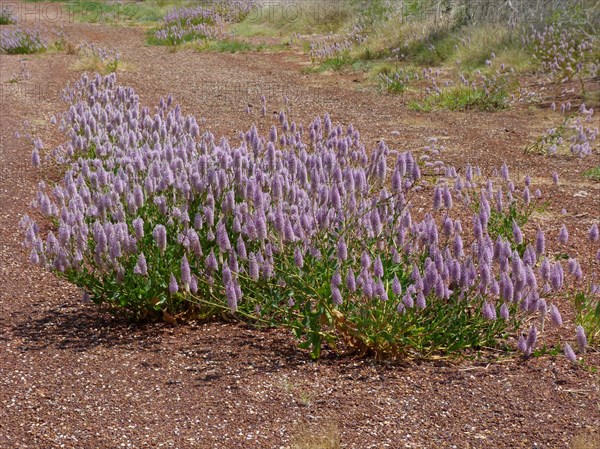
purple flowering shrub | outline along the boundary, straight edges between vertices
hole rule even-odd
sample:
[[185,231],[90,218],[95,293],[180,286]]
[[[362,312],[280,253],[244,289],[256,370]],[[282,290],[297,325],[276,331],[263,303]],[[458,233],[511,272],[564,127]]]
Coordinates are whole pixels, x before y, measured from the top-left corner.
[[118,51],[104,48],[90,43],[83,43],[78,45],[76,49],[80,57],[87,61],[88,64],[92,66],[99,66],[101,72],[108,74],[116,71],[118,68],[120,60],[120,55]]
[[[416,71],[409,68],[405,69],[400,68],[391,73],[383,73],[379,74],[379,82],[382,88],[389,93],[398,94],[404,93],[411,84],[419,81],[419,75]],[[425,68],[423,73],[426,73]]]
[[[485,111],[502,109],[508,106],[511,100],[509,95],[517,83],[513,75],[514,71],[502,64],[496,70],[490,69],[491,73],[486,74],[477,69],[472,75],[461,73],[458,80],[447,79],[442,80],[440,76],[441,70],[424,69],[422,78],[427,84],[420,102],[413,102],[413,108],[427,111],[437,107],[442,109],[455,110],[479,109]],[[488,59],[488,67],[492,67],[492,61]]]
[[[577,338],[583,342],[579,346],[585,348],[587,345],[587,340],[586,333],[589,337],[590,343],[600,341],[600,284],[592,284],[588,292],[579,291],[575,296],[575,307],[577,314],[577,321],[583,330],[576,334]],[[578,334],[584,334],[581,336]]]
[[27,54],[39,52],[45,50],[49,46],[39,30],[28,28],[23,28],[20,27],[9,30],[0,30],[0,54]]
[[215,10],[201,6],[193,8],[184,8],[174,9],[166,14],[161,27],[155,31],[154,36],[157,42],[164,45],[177,45],[187,42],[199,40],[215,40],[224,38],[229,35],[224,28],[224,20]]
[[[497,215],[529,203],[529,183],[517,190],[504,165],[498,180],[484,178],[478,169],[467,166],[463,173],[439,160],[441,151],[434,142],[418,159],[413,153],[392,151],[382,142],[368,153],[355,127],[334,125],[328,116],[318,117],[306,128],[293,122],[282,112],[266,137],[254,125],[233,145],[201,130],[193,116],[184,116],[168,97],[153,111],[141,105],[134,89],[117,85],[115,75],[82,78],[64,93],[71,106],[59,123],[69,140],[42,158],[40,141],[31,156],[35,167],[47,160],[63,166],[65,175],[55,185],[41,184],[33,205],[53,224],[46,234],[34,220],[26,216],[22,223],[30,259],[78,285],[95,302],[122,308],[140,317],[159,312],[207,317],[229,311],[250,322],[290,327],[315,358],[325,343],[339,352],[354,351],[369,355],[410,357],[500,345],[503,337],[520,333],[524,322],[534,314],[544,317],[549,309],[553,324],[561,325],[559,310],[548,302],[565,284],[562,262],[546,256],[543,231],[538,231],[535,244],[529,242],[514,218],[509,228],[494,225]],[[533,325],[518,346],[529,356],[539,336]],[[415,205],[428,205],[422,212]]]
[[[561,114],[566,116],[561,123],[555,127],[547,130],[525,149],[525,152],[532,152],[547,155],[551,155],[570,154],[582,158],[592,154],[596,139],[600,132],[600,127],[592,125],[593,121],[594,112],[593,108],[587,109],[583,102],[575,114],[566,115],[571,109],[571,104],[569,102],[561,104],[560,108]],[[556,109],[554,102],[551,109]]]
[[240,1],[236,0],[216,0],[202,6],[175,8],[171,10],[164,16],[162,26],[154,32],[155,42],[168,45],[177,45],[187,42],[209,40],[221,40],[233,36],[225,30],[225,23],[240,22],[259,5],[253,0]]
[[[316,40],[310,41],[306,41],[308,44],[308,53],[313,63],[319,62],[321,63],[336,59],[342,59],[351,60],[350,53],[368,40],[368,35],[366,27],[359,22],[355,24],[348,32],[343,35],[331,33],[320,37]],[[302,41],[302,36],[298,35]]]
[[[567,29],[557,26],[546,26],[542,29],[537,29],[532,25],[529,34],[522,35],[522,42],[532,53],[533,57],[539,61],[541,71],[560,82],[565,82],[576,77],[581,79],[586,70],[586,64],[593,50],[593,43],[592,38],[576,29]],[[595,70],[595,64],[590,70]]]
[[17,18],[14,14],[14,12],[12,8],[2,5],[0,5],[0,25],[4,25],[16,23],[17,22]]

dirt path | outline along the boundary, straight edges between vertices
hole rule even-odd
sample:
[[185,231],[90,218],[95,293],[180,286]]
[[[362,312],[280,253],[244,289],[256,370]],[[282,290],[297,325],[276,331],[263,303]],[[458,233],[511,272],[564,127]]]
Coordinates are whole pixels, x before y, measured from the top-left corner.
[[[343,448],[565,448],[574,436],[600,427],[600,386],[597,374],[571,368],[563,357],[544,357],[522,363],[519,359],[489,366],[449,366],[426,364],[405,367],[381,365],[371,361],[326,359],[311,363],[286,332],[252,330],[229,323],[171,328],[161,324],[137,327],[81,304],[78,290],[27,262],[17,224],[28,208],[40,176],[29,166],[31,146],[14,135],[27,119],[31,131],[50,147],[61,142],[61,135],[47,123],[50,116],[65,109],[59,94],[62,87],[80,76],[72,67],[78,57],[61,52],[30,56],[0,56],[0,372],[0,448],[273,448],[286,447],[306,430],[321,435],[330,424],[338,427]],[[118,75],[119,82],[135,87],[145,105],[154,106],[160,97],[172,93],[185,111],[206,119],[206,126],[218,136],[226,135],[232,140],[254,120],[265,129],[272,119],[258,117],[260,93],[267,95],[269,113],[284,108],[283,95],[289,97],[292,116],[301,124],[329,110],[334,121],[355,124],[370,146],[383,137],[395,149],[419,149],[429,137],[438,137],[449,147],[448,159],[493,167],[508,159],[514,172],[531,173],[534,180],[547,183],[551,172],[557,170],[564,181],[544,219],[548,225],[564,220],[574,229],[586,230],[600,207],[600,185],[585,181],[580,172],[591,161],[523,157],[522,146],[549,121],[546,113],[520,108],[498,113],[415,113],[408,110],[400,98],[380,95],[351,75],[303,75],[300,70],[306,60],[296,53],[219,54],[184,51],[172,53],[161,47],[145,47],[143,30],[65,23],[67,34],[75,43],[86,40],[119,50],[131,69]],[[10,83],[20,71],[23,59],[31,78]],[[583,231],[574,234],[573,246],[583,248]],[[600,366],[599,354],[590,354],[588,364]],[[250,118],[244,110],[250,102],[256,111]],[[569,214],[563,217],[557,212],[564,206]],[[597,166],[600,160],[597,153],[591,159]],[[583,190],[587,196],[573,196]]]

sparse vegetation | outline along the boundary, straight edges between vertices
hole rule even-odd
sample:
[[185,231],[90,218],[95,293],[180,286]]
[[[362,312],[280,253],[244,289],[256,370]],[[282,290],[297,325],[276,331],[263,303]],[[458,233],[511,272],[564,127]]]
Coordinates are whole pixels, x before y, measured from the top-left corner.
[[327,423],[327,424],[299,426],[295,431],[292,437],[290,445],[290,449],[341,449],[341,435],[338,426],[332,423]]

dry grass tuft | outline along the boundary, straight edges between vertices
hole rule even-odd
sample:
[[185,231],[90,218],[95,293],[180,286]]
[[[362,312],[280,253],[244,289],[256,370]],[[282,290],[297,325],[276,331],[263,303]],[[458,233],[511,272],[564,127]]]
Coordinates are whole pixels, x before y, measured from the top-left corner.
[[327,424],[309,427],[305,425],[298,428],[294,436],[292,437],[289,449],[339,449],[341,446],[341,435],[337,424],[330,423]]
[[596,433],[581,434],[576,436],[571,442],[570,449],[600,449],[600,432],[594,432]]

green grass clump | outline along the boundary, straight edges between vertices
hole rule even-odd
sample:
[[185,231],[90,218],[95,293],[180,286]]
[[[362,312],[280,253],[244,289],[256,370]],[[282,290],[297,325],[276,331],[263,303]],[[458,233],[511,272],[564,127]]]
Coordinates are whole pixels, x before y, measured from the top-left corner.
[[434,101],[440,108],[455,111],[463,111],[473,109],[484,111],[491,111],[503,109],[506,107],[508,99],[508,92],[503,89],[496,92],[486,92],[483,88],[477,87],[458,86],[443,91]]
[[600,166],[598,166],[587,170],[584,174],[584,176],[594,181],[600,181]]
[[432,94],[419,101],[413,101],[409,103],[408,107],[413,110],[420,112],[429,112],[435,109],[441,109],[455,111],[480,110],[481,111],[494,111],[503,109],[507,107],[509,94],[507,89],[499,89],[496,91],[486,91],[483,87],[460,86],[453,86],[442,90],[441,94]]
[[356,60],[349,51],[345,51],[333,56],[319,61],[314,65],[304,69],[304,73],[334,72],[338,72],[349,69],[358,70],[360,65],[360,61]]
[[223,40],[221,41],[217,41],[207,42],[204,44],[197,47],[197,51],[208,51],[224,53],[242,53],[259,51],[263,51],[267,49],[267,46],[263,45],[254,45],[246,42],[233,40]]
[[594,293],[590,292],[578,292],[575,296],[575,307],[577,314],[576,322],[584,328],[589,344],[593,344],[600,341],[600,300],[594,298]]
[[382,89],[391,94],[403,94],[409,87],[411,83],[416,79],[415,75],[416,73],[414,69],[408,68],[407,70],[391,71],[385,69],[379,73],[378,78],[379,83]]

